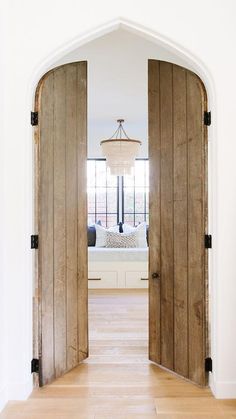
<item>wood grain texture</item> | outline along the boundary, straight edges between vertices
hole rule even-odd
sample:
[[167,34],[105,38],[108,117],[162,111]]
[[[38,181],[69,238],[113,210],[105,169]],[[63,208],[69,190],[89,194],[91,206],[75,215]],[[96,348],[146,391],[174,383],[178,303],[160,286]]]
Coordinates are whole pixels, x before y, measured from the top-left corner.
[[46,384],[77,365],[79,361],[85,358],[88,352],[87,324],[88,320],[87,301],[87,240],[86,222],[87,218],[86,201],[86,168],[87,140],[86,136],[87,112],[87,62],[80,62],[59,67],[49,72],[43,79],[38,99],[39,123],[39,160],[40,164],[39,183],[40,198],[39,203],[39,317],[39,345],[41,345],[40,356],[42,368],[40,375],[40,385]]
[[87,250],[87,115],[87,63],[85,62],[77,67],[77,91],[79,92],[77,106],[77,114],[80,116],[77,124],[77,136],[79,145],[77,153],[78,171],[78,214],[77,218],[78,222],[78,245],[77,252],[78,274],[78,329],[79,333],[78,340],[78,347],[79,349],[78,358],[80,362],[88,356],[88,273]]
[[160,80],[160,67],[159,62],[150,59],[148,70],[148,95],[149,117],[149,159],[150,187],[149,210],[150,215],[149,222],[150,227],[149,230],[149,359],[160,364],[160,342],[161,338],[160,329],[160,279],[151,278],[153,273],[160,273],[161,269],[160,264],[160,251],[161,247],[160,238],[160,172],[160,125],[158,122],[160,119],[160,90],[159,86]]
[[174,341],[175,345],[174,356],[174,368],[177,373],[186,377],[188,376],[188,275],[188,271],[187,267],[188,253],[188,190],[187,186],[188,182],[187,147],[187,128],[186,123],[187,119],[186,98],[186,70],[180,67],[173,66],[173,136],[174,158],[173,189],[174,211],[174,221],[173,225],[174,231],[174,322]]
[[188,279],[189,283],[188,287],[189,333],[189,378],[204,385],[205,379],[204,363],[205,353],[205,278],[204,256],[205,252],[204,245],[205,224],[204,213],[204,151],[205,147],[204,138],[204,129],[202,121],[203,110],[203,98],[202,87],[197,77],[191,73],[187,73],[187,97],[188,117],[187,121],[188,145]]
[[45,80],[43,87],[44,92],[41,98],[41,116],[39,130],[44,133],[41,137],[40,146],[39,200],[39,230],[40,234],[39,259],[39,356],[43,361],[42,369],[39,378],[41,383],[48,383],[55,377],[54,362],[54,313],[53,309],[54,293],[54,242],[53,238],[54,184],[53,153],[54,133],[54,106],[52,93],[54,88],[54,77],[52,76]]
[[[158,239],[160,248],[156,245],[152,250],[150,241],[150,267],[160,266],[160,278],[159,297],[153,293],[152,283],[150,278],[150,315],[149,324],[154,326],[150,335],[150,346],[156,354],[150,353],[150,359],[201,385],[205,385],[204,361],[206,356],[206,322],[207,256],[204,247],[204,236],[207,225],[206,209],[207,201],[206,187],[207,181],[205,169],[206,165],[207,133],[203,123],[203,116],[206,109],[206,94],[202,83],[194,73],[173,64],[149,60],[149,67],[149,96],[149,134],[150,168],[155,167],[149,182],[156,186],[150,189],[150,203],[155,202],[155,192],[160,190],[160,205],[150,205],[150,231],[154,230],[153,244]],[[157,314],[160,300],[161,316]],[[160,349],[156,342],[160,340]],[[159,173],[157,168],[161,164]],[[161,228],[159,232],[159,221]]]
[[66,174],[65,161],[66,139],[65,125],[66,103],[66,96],[70,93],[66,90],[65,67],[60,67],[54,73],[54,88],[53,92],[54,102],[54,158],[52,163],[54,168],[54,220],[53,224],[54,228],[54,316],[54,364],[56,377],[59,377],[66,369],[66,278],[66,209],[65,205],[66,195]]
[[172,76],[173,69],[171,64],[160,61],[160,124],[161,130],[160,134],[161,148],[161,172],[160,177],[161,199],[160,217],[161,223],[161,314],[161,364],[167,368],[174,369],[174,326],[173,322],[174,316],[174,268],[173,253],[174,249],[173,224],[173,132],[173,111],[172,107],[173,101]]
[[215,400],[208,388],[201,388],[175,375],[170,373],[147,360],[148,350],[147,346],[148,304],[147,290],[130,290],[118,289],[116,290],[89,290],[90,357],[71,371],[55,381],[50,385],[34,390],[28,400],[10,402],[1,414],[1,419],[39,419],[43,418],[52,419],[58,418],[63,419],[99,419],[138,419],[231,419],[236,417],[236,400]]
[[77,184],[78,171],[77,164],[77,121],[75,117],[77,106],[77,90],[75,87],[77,83],[77,65],[71,65],[66,68],[66,89],[71,92],[66,98],[66,136],[67,140],[66,145],[66,250],[67,262],[66,266],[67,286],[66,294],[67,304],[67,368],[70,369],[77,365],[78,361],[78,304],[77,299],[73,297],[77,294],[77,271],[78,267],[77,258],[78,239],[77,218],[78,189]]

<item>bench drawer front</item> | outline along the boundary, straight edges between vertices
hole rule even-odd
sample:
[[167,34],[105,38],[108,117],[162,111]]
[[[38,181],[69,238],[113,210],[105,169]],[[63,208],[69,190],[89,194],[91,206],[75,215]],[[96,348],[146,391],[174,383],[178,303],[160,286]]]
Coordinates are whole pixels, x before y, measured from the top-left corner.
[[126,288],[148,288],[148,273],[144,271],[143,272],[137,271],[138,272],[131,271],[133,272],[126,272],[126,278],[125,280],[126,284]]
[[94,271],[90,271],[88,274],[88,287],[89,289],[108,288],[117,288],[117,272],[108,272],[102,271],[104,272]]

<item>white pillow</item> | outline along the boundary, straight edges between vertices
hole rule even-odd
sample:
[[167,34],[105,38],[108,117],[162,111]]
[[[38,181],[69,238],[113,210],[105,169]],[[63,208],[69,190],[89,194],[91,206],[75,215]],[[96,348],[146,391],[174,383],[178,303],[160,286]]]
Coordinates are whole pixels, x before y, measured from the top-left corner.
[[117,225],[113,226],[108,229],[105,228],[98,224],[95,224],[96,234],[96,242],[95,247],[105,247],[106,245],[106,241],[107,231],[114,232],[119,232],[119,225]]
[[147,246],[147,231],[146,222],[141,222],[137,227],[133,227],[128,224],[123,223],[123,231],[124,233],[135,232],[136,234],[136,243],[137,247],[142,248],[146,248]]

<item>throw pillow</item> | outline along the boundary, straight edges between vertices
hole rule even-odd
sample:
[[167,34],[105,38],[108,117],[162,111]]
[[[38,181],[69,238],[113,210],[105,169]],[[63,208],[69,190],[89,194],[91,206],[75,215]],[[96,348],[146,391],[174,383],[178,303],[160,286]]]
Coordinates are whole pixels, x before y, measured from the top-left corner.
[[[96,240],[96,231],[95,226],[93,223],[92,225],[88,225],[87,232],[88,242],[88,246],[90,247],[95,246]],[[101,225],[101,221],[99,220],[98,219],[97,224]]]
[[119,233],[119,225],[117,225],[113,226],[108,229],[105,228],[101,226],[96,224],[95,226],[96,232],[96,242],[95,246],[98,247],[105,247],[106,245],[106,236],[108,231],[112,232],[116,232]]
[[146,248],[147,246],[147,229],[146,224],[145,222],[141,222],[137,227],[133,227],[128,224],[123,224],[123,229],[124,233],[133,232],[137,233],[136,234],[136,247],[142,248]]
[[109,248],[135,248],[136,246],[136,236],[135,232],[127,233],[128,234],[123,233],[119,233],[108,231],[106,237],[106,247]]
[[87,232],[88,238],[88,245],[89,247],[94,246],[95,246],[96,240],[96,232],[95,225],[90,225],[92,226],[88,226]]

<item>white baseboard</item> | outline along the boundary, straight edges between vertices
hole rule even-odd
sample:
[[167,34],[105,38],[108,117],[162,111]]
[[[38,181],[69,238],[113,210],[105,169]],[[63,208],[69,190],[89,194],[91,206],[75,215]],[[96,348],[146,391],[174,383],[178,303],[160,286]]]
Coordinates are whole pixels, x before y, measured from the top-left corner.
[[2,386],[0,389],[0,413],[3,410],[8,400],[7,387],[8,386]]
[[232,381],[233,382],[221,381],[214,381],[212,378],[210,385],[212,392],[215,398],[220,399],[235,399],[236,397],[236,382]]
[[8,386],[4,386],[0,388],[0,412],[3,410],[8,401],[15,400],[26,400],[29,396],[31,393],[33,389],[33,383],[31,377],[28,381],[24,382],[16,382],[12,383]]
[[22,382],[14,382],[9,384],[8,393],[8,399],[11,400],[26,400],[29,396],[31,393],[33,389],[33,384],[32,379],[31,377],[28,381]]

